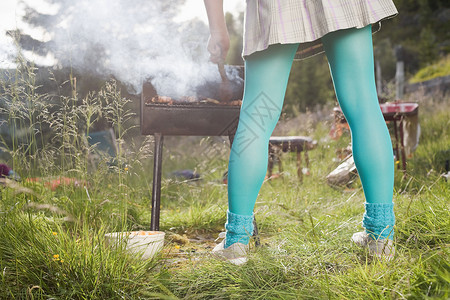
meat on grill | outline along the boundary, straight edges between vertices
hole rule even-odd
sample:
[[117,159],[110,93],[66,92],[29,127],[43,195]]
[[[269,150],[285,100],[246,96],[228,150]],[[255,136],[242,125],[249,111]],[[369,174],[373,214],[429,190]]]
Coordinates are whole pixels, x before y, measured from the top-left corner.
[[191,103],[194,104],[198,103],[199,104],[203,103],[234,106],[239,106],[242,104],[242,100],[237,100],[222,102],[218,100],[210,98],[198,98],[194,96],[185,96],[178,100],[175,100],[170,97],[166,96],[160,96],[158,95],[147,99],[146,104],[150,104],[155,103],[171,105],[178,103],[183,104]]

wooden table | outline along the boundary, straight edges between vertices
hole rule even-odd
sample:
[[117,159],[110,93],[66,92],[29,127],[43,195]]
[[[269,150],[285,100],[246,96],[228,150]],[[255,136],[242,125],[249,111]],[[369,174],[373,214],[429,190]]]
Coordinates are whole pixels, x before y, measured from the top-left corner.
[[[389,102],[380,104],[381,110],[386,121],[391,121],[393,122],[395,142],[394,148],[398,158],[400,158],[402,163],[401,166],[401,171],[406,171],[406,157],[404,139],[403,122],[405,118],[413,116],[418,114],[418,103],[408,102],[402,102],[399,101],[395,102]],[[399,170],[401,165],[398,165]]]
[[277,161],[279,168],[279,172],[283,171],[281,159],[280,154],[280,150],[283,152],[297,152],[297,172],[300,183],[303,179],[301,154],[303,151],[305,159],[307,169],[309,166],[309,161],[308,150],[315,149],[318,142],[309,137],[301,136],[272,136],[269,141],[269,152],[268,177],[270,178],[272,175],[274,161]]
[[[395,102],[388,102],[380,104],[380,108],[383,114],[384,118],[386,122],[393,122],[394,136],[394,147],[397,158],[402,161],[397,167],[403,171],[406,171],[406,158],[403,125],[405,118],[413,116],[418,115],[418,110],[419,106],[418,103],[397,101]],[[335,115],[342,112],[340,107],[334,108]]]

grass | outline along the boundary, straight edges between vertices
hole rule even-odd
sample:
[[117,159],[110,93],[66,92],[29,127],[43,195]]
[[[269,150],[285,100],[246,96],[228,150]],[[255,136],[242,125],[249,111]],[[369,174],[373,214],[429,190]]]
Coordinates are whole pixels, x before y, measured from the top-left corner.
[[[223,228],[227,206],[227,190],[220,180],[227,165],[228,145],[212,138],[166,138],[163,163],[161,228],[167,233],[166,245],[161,254],[145,262],[126,252],[123,246],[114,248],[107,245],[104,236],[105,232],[150,229],[152,140],[127,136],[132,116],[114,83],[110,83],[99,93],[80,100],[75,92],[53,104],[46,96],[33,93],[33,85],[27,85],[28,91],[21,86],[33,76],[33,71],[24,67],[21,72],[22,80],[13,85],[4,84],[1,96],[7,105],[0,112],[5,117],[16,122],[15,132],[24,132],[23,136],[3,135],[2,145],[9,162],[24,179],[19,183],[4,181],[0,196],[0,299],[255,299],[445,299],[449,298],[450,278],[449,247],[450,242],[449,183],[441,176],[450,146],[449,127],[450,111],[447,98],[422,99],[420,117],[422,136],[419,147],[409,161],[406,176],[397,171],[394,196],[396,216],[396,258],[388,263],[371,258],[367,253],[349,242],[351,235],[360,230],[364,200],[360,183],[356,182],[348,189],[332,188],[326,184],[326,175],[337,166],[335,151],[349,143],[349,135],[344,135],[339,141],[327,140],[328,125],[321,122],[306,130],[292,128],[292,134],[308,134],[319,140],[319,147],[310,152],[311,172],[300,185],[296,175],[294,155],[284,154],[284,177],[264,182],[255,209],[262,246],[252,247],[249,262],[239,267],[211,258],[208,254],[215,243],[214,239]],[[90,150],[82,140],[100,116],[101,111],[115,129],[122,146],[112,166],[101,160],[94,169],[86,155]],[[62,185],[52,190],[42,182],[26,181],[27,177],[58,178],[67,176],[78,179],[86,185]],[[201,181],[181,182],[170,177],[172,170],[194,168],[203,176]],[[213,147],[216,152],[215,159],[205,160],[201,152]],[[47,120],[41,115],[52,110]],[[28,118],[18,117],[19,111]],[[35,135],[28,133],[31,126]]]
[[450,55],[447,55],[435,63],[434,63],[419,70],[410,80],[411,83],[415,83],[433,79],[434,78],[446,76],[450,74]]

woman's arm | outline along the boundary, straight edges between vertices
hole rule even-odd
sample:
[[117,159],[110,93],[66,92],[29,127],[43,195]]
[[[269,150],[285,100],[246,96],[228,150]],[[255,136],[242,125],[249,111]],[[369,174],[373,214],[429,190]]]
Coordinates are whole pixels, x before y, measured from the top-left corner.
[[211,55],[210,60],[215,63],[223,62],[227,55],[229,48],[230,43],[223,10],[223,0],[204,0],[204,2],[207,13],[210,31],[210,36],[207,48]]

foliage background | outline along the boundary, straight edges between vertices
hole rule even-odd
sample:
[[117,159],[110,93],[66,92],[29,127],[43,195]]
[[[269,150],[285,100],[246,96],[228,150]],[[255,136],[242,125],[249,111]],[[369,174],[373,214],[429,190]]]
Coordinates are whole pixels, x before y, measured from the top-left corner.
[[[382,71],[382,85],[380,97],[393,101],[390,89],[395,75],[396,47],[402,46],[401,56],[405,64],[407,78],[413,77],[419,70],[444,59],[448,55],[450,47],[450,5],[448,1],[442,0],[394,0],[399,12],[398,16],[383,22],[381,31],[374,35],[374,53]],[[319,55],[307,60],[294,62],[288,87],[283,111],[285,116],[293,116],[322,105],[336,102],[331,79],[325,55]],[[67,78],[68,73],[73,72],[78,79],[77,91],[82,95],[86,95],[89,91],[98,90],[107,79],[111,77],[105,68],[103,56],[107,50],[98,43],[90,43],[84,46],[82,61],[89,61],[88,67],[66,66],[52,71],[57,78]],[[49,3],[57,3],[61,6],[58,14],[54,16],[42,14],[30,7],[27,8],[27,13],[24,18],[31,26],[43,28],[53,36],[57,37],[56,24],[65,18],[70,18],[70,14],[77,4],[71,1],[51,0],[45,0]],[[235,65],[244,64],[241,55],[242,47],[243,11],[237,15],[226,13],[226,18],[231,40],[231,47],[226,63]],[[66,59],[67,53],[52,52],[52,40],[44,42],[36,39],[20,30],[11,30],[8,34],[16,37],[22,49],[35,51],[42,55],[51,53],[61,60]],[[185,27],[194,27],[201,33],[198,37],[187,36],[183,42],[190,44],[197,40],[198,47],[206,46],[207,29],[205,24],[194,21]],[[165,10],[165,17],[168,21],[174,16],[177,10],[185,1],[179,0],[170,2],[158,1],[158,7]],[[428,73],[427,79],[439,76],[444,76],[450,73],[448,68],[437,72]],[[124,5],[124,14],[133,14],[137,5]],[[54,90],[54,86],[43,80],[41,89],[47,91]],[[149,5],[139,5],[141,10],[149,9]],[[137,103],[139,99],[135,97],[133,101]],[[79,27],[85,31],[90,28]],[[142,19],[135,22],[146,22]],[[101,122],[97,126],[102,127]]]

